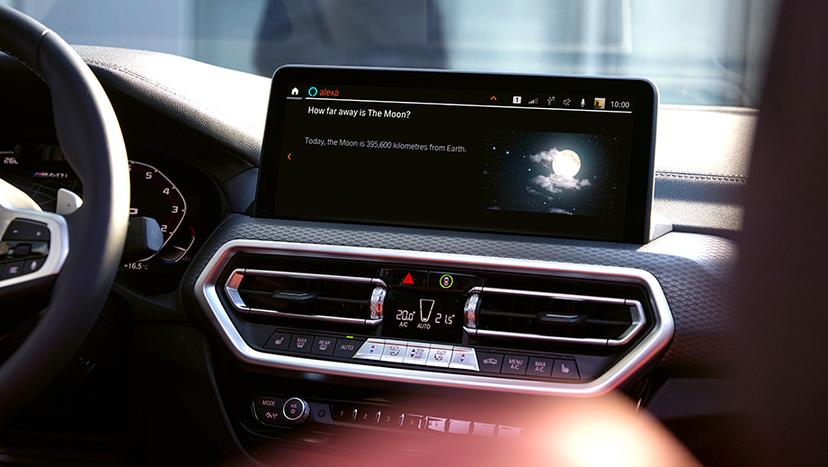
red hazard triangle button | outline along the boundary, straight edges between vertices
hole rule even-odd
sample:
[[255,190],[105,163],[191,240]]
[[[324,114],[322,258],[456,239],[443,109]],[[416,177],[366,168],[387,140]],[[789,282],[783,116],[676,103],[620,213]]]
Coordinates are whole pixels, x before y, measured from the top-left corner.
[[421,289],[425,288],[428,272],[420,270],[398,269],[386,269],[381,272],[381,278],[391,287],[402,287],[416,289]]

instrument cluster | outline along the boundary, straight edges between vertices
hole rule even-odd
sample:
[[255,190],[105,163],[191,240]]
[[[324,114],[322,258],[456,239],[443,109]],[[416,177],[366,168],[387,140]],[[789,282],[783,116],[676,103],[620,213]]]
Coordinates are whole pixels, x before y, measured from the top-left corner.
[[[218,222],[220,214],[218,188],[205,174],[184,161],[142,146],[128,145],[131,198],[129,217],[144,217],[156,221],[163,237],[160,250],[122,263],[118,280],[145,292],[158,293],[174,290],[178,282],[169,278],[181,276],[201,242]],[[56,212],[63,198],[77,196],[83,198],[82,184],[58,146],[39,144],[19,144],[0,149],[0,177],[27,194],[45,211]]]

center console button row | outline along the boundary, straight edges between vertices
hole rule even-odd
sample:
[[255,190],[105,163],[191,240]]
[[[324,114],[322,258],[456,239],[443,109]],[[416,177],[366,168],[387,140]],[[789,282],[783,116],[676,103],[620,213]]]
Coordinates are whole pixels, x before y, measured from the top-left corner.
[[353,357],[357,359],[374,360],[395,363],[399,363],[475,371],[480,371],[474,348],[437,344],[380,339],[367,339]]
[[487,373],[510,375],[521,375],[568,380],[576,380],[580,379],[577,362],[572,358],[549,358],[531,357],[523,355],[517,355],[482,352],[477,354],[481,370]]

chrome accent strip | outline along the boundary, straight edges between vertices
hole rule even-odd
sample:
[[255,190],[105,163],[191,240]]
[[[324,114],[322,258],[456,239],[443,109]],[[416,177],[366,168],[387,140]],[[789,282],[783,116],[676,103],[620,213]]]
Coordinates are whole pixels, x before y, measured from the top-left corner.
[[[519,339],[561,343],[606,346],[622,346],[628,343],[642,331],[646,324],[646,317],[641,303],[635,300],[606,297],[557,293],[518,289],[511,289],[484,287],[474,287],[469,291],[473,294],[469,299],[486,293],[495,294],[551,298],[559,300],[625,305],[631,306],[631,325],[623,331],[619,337],[614,339],[588,338],[579,338],[481,329],[477,329],[476,303],[471,317],[469,316],[470,310],[466,309],[464,330],[471,335],[489,337]],[[473,326],[467,323],[474,322]]]
[[[383,288],[386,284],[380,279],[360,277],[269,270],[236,268],[230,275],[224,285],[224,289],[230,301],[235,309],[240,312],[251,314],[268,315],[296,319],[349,324],[376,326],[382,322],[380,302],[380,318],[375,317],[373,299],[377,288]],[[245,275],[269,277],[287,277],[316,280],[328,280],[351,283],[370,284],[376,284],[377,286],[372,293],[371,302],[371,315],[370,319],[351,318],[325,315],[307,315],[253,307],[248,307],[239,293],[238,289]]]
[[[403,383],[540,395],[592,397],[609,393],[645,366],[668,346],[674,334],[674,322],[666,299],[659,283],[651,273],[639,269],[607,266],[415,251],[237,239],[226,243],[217,250],[197,279],[195,286],[195,296],[198,303],[207,314],[208,319],[237,359],[248,364],[275,368]],[[621,280],[643,286],[652,298],[656,317],[652,330],[632,349],[601,376],[589,382],[566,383],[551,381],[525,380],[477,375],[443,373],[413,368],[396,368],[266,353],[250,347],[238,332],[219,298],[216,282],[230,259],[240,252],[256,254],[403,262],[409,264],[436,265],[440,267],[461,267],[506,272],[546,274],[570,278]]]
[[383,318],[383,307],[387,289],[382,286],[376,286],[372,292],[370,302],[370,319],[379,323]]
[[464,329],[476,329],[477,325],[477,313],[479,305],[480,298],[478,293],[472,293],[467,300],[464,306]]

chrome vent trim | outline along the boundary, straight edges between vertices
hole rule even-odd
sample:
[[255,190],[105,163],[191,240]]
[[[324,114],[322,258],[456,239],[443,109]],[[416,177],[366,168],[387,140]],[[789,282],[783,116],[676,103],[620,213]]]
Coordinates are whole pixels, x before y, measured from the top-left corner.
[[[661,286],[652,274],[643,270],[631,268],[455,254],[331,245],[236,239],[222,245],[213,255],[197,279],[194,289],[197,303],[207,314],[208,319],[232,353],[239,361],[250,365],[339,376],[455,388],[528,394],[576,397],[592,397],[604,395],[619,387],[626,380],[636,374],[667,348],[674,334],[674,321]],[[454,267],[516,273],[546,274],[557,277],[624,281],[642,286],[651,298],[655,319],[651,329],[614,365],[598,378],[588,382],[569,383],[435,372],[415,369],[387,367],[267,353],[252,348],[239,333],[219,297],[218,279],[232,257],[239,253],[392,262],[426,266],[438,264],[446,268]]]
[[[484,337],[492,337],[530,340],[559,343],[617,347],[630,343],[646,326],[647,322],[642,304],[636,300],[608,297],[566,294],[518,289],[510,289],[486,287],[476,287],[470,290],[471,295],[467,301],[464,311],[464,329],[468,334]],[[630,326],[614,339],[592,338],[580,338],[482,329],[478,328],[478,313],[480,298],[484,294],[494,294],[550,298],[556,300],[611,304],[629,306],[631,311]]]
[[[386,285],[381,279],[362,277],[269,270],[237,268],[233,270],[225,282],[224,290],[231,303],[236,310],[243,313],[274,316],[286,318],[348,324],[376,326],[382,322],[382,303],[385,296],[384,292]],[[239,287],[245,276],[274,277],[286,277],[290,278],[362,284],[371,284],[376,286],[372,292],[370,299],[370,318],[363,319],[324,315],[312,315],[284,312],[279,310],[250,307],[245,303],[239,292]]]

